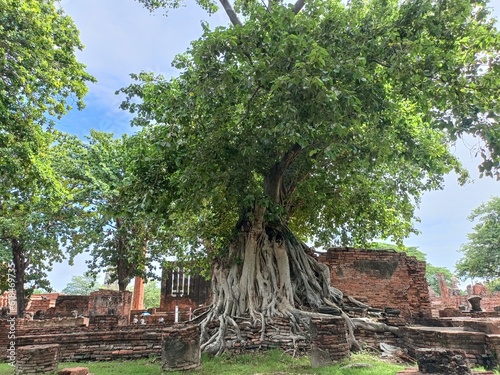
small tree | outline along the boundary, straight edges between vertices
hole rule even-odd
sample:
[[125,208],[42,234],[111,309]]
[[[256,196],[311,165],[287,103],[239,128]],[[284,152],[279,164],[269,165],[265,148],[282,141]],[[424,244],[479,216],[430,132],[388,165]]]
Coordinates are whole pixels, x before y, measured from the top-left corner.
[[477,223],[473,228],[473,232],[467,235],[469,241],[461,246],[460,250],[464,256],[457,262],[456,267],[461,278],[483,278],[492,280],[500,277],[500,197],[493,197],[487,202],[482,204],[471,212],[468,219]]
[[152,271],[150,266],[157,257],[157,249],[160,245],[158,239],[161,232],[161,220],[155,220],[144,210],[143,195],[144,191],[135,191],[137,177],[133,172],[135,141],[126,136],[114,139],[113,134],[91,131],[86,143],[75,142],[69,146],[71,156],[74,162],[73,173],[75,183],[83,187],[78,200],[87,208],[85,212],[86,218],[81,220],[81,229],[86,233],[70,249],[72,256],[84,251],[90,251],[91,258],[87,263],[89,267],[89,274],[96,278],[98,273],[104,270],[108,271],[110,284],[116,280],[120,291],[125,291],[129,283],[134,276],[146,277]]

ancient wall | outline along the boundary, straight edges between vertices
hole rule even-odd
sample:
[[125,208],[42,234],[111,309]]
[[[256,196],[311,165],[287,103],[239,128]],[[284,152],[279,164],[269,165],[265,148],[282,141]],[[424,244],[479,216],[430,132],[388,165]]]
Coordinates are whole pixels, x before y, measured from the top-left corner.
[[89,299],[88,310],[90,316],[107,315],[114,315],[126,317],[129,317],[132,303],[132,293],[128,291],[122,292],[112,290],[100,289],[100,290],[90,293]]
[[[20,327],[16,333],[16,348],[31,345],[43,345],[60,344],[59,359],[63,361],[102,360],[148,357],[152,355],[159,356],[161,352],[162,336],[167,335],[183,325],[168,327],[164,325],[149,325],[141,326],[130,325],[109,330],[92,330],[90,326],[71,329],[58,330],[48,329],[44,330],[36,329],[27,330]],[[237,321],[241,330],[241,338],[228,332],[226,339],[230,346],[229,350],[233,352],[248,352],[276,348],[297,352],[309,352],[311,345],[310,338],[305,335],[293,334],[291,324],[285,319],[276,319],[273,324],[266,325],[266,338],[261,340],[261,327],[252,325],[247,320],[239,319]],[[346,327],[345,320],[340,317],[332,317],[325,321],[332,333],[327,339],[318,342],[323,346],[330,346],[334,349],[336,358],[343,358],[349,355],[348,346],[346,342]],[[0,336],[4,336],[5,325],[0,324]],[[216,328],[219,321],[215,321],[211,327]],[[323,322],[319,321],[315,324],[321,326]],[[5,349],[2,358],[7,355]]]
[[425,278],[425,263],[403,253],[390,250],[369,250],[346,248],[334,248],[319,256],[319,260],[330,267],[331,284],[343,292],[375,308],[384,309],[388,307],[399,309],[402,317],[410,321],[432,316],[427,282]]
[[[491,313],[494,312],[496,307],[500,305],[500,292],[489,293],[483,284],[479,283],[472,286],[470,284],[467,288],[467,294],[463,294],[457,293],[457,288],[450,288],[444,283],[440,283],[440,295],[432,294],[430,296],[432,312],[432,316],[446,316],[445,310],[454,309],[458,309],[464,311],[469,311],[471,306],[467,299],[473,296],[480,296],[481,298],[480,304],[482,311]],[[438,275],[438,280],[442,279],[442,275]]]
[[405,348],[408,349],[410,355],[415,357],[416,349],[421,348],[435,348],[460,349],[464,350],[470,363],[483,365],[483,361],[486,356],[486,352],[489,351],[487,344],[487,335],[483,332],[475,332],[463,330],[459,327],[415,327],[409,326],[400,328],[400,335]]
[[47,318],[58,317],[72,317],[75,310],[80,314],[85,316],[89,316],[89,296],[81,295],[59,295],[55,302],[55,306],[47,309],[46,316]]
[[59,295],[59,293],[46,293],[42,294],[33,294],[30,298],[27,304],[26,308],[26,312],[35,313],[40,310],[46,311],[50,308],[55,306],[57,298]]

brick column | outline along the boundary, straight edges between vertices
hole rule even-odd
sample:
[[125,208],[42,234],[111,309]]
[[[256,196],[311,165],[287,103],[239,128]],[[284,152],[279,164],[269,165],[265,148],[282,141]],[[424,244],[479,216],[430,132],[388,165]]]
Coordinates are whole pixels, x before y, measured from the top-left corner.
[[144,280],[140,277],[135,276],[135,279],[133,295],[132,307],[130,308],[133,310],[140,310],[144,309],[144,303],[143,305],[144,297]]

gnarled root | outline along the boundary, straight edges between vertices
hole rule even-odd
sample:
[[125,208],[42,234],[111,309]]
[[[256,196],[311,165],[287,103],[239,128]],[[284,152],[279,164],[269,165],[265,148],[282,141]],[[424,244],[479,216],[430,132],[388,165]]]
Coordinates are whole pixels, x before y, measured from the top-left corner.
[[[228,334],[235,335],[241,342],[242,336],[235,317],[245,317],[255,327],[260,324],[260,341],[266,341],[266,328],[272,326],[276,318],[287,318],[291,324],[290,334],[297,338],[307,338],[311,317],[325,316],[317,311],[327,306],[337,315],[341,315],[346,321],[348,333],[348,341],[352,348],[361,349],[354,335],[355,329],[359,327],[378,331],[382,329],[394,332],[394,327],[351,318],[344,312],[343,293],[330,285],[330,269],[312,256],[308,247],[295,237],[286,226],[266,227],[262,220],[256,219],[248,226],[242,226],[238,239],[229,249],[229,255],[214,265],[212,277],[212,288],[213,304],[201,323],[202,338],[202,350],[214,354],[221,354],[228,344],[225,339]],[[349,302],[355,305],[357,309],[367,310],[369,306],[348,297]]]

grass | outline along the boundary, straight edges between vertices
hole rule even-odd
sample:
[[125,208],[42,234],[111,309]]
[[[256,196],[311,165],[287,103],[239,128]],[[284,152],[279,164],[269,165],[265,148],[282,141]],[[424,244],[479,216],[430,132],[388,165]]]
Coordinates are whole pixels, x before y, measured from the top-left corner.
[[[278,350],[273,350],[262,354],[251,354],[232,356],[226,355],[218,357],[202,356],[202,368],[196,371],[180,372],[167,372],[162,374],[179,375],[191,374],[200,375],[283,375],[290,374],[317,375],[394,375],[405,366],[384,361],[368,354],[353,354],[349,360],[343,361],[335,365],[321,368],[311,368],[309,357],[294,358]],[[161,375],[160,361],[156,359],[142,359],[144,360],[98,362],[60,363],[59,368],[83,366],[89,368],[90,372],[96,375]],[[14,375],[14,368],[5,363],[0,363],[0,375]],[[356,368],[342,368],[346,366],[360,363],[368,365],[368,367]]]

